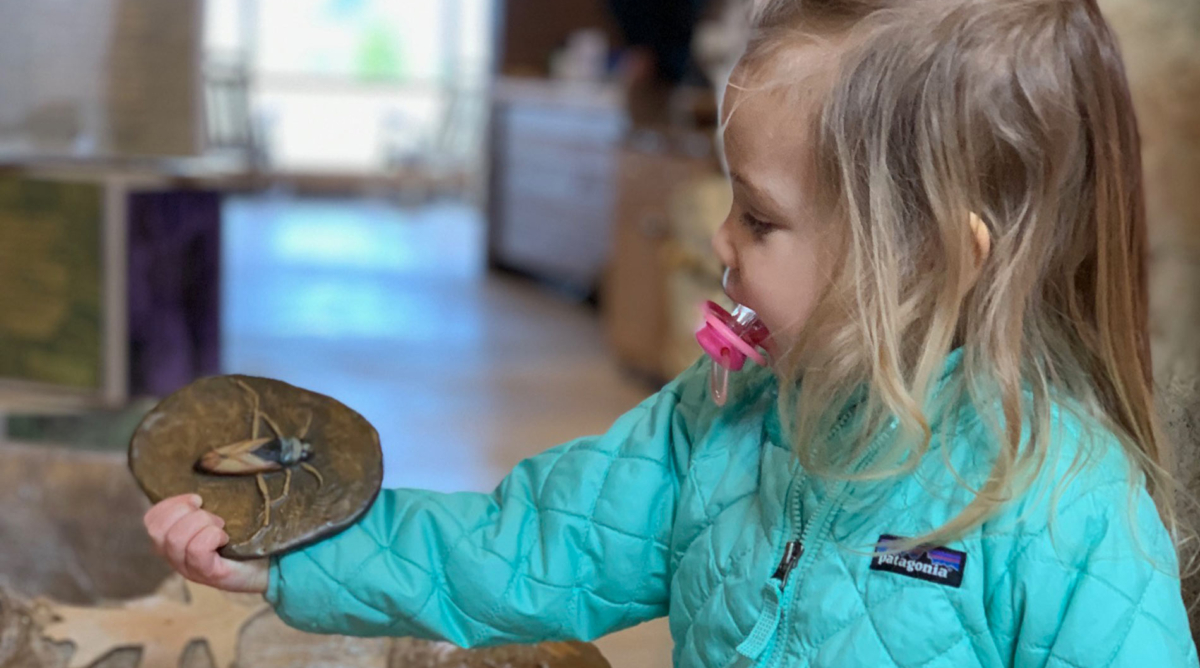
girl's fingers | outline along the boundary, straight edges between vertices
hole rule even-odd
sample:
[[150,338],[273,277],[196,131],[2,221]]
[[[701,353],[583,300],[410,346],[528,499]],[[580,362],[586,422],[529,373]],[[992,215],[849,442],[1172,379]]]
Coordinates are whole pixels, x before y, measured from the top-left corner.
[[155,547],[161,554],[165,554],[163,547],[168,532],[181,518],[199,508],[202,503],[198,495],[190,494],[168,498],[151,507],[144,516],[143,523]]
[[186,575],[186,554],[189,543],[206,527],[213,526],[219,529],[224,527],[224,521],[212,514],[202,510],[194,510],[176,521],[166,534],[163,547],[164,554],[172,566],[177,570]]
[[224,559],[217,551],[230,540],[224,529],[225,520],[201,508],[202,499],[193,493],[165,499],[152,507],[144,516],[143,522],[156,550],[163,555],[174,569],[189,579],[205,585],[229,591],[265,593],[268,583],[269,561],[265,559],[243,562]]
[[184,562],[187,577],[203,584],[211,586],[216,586],[220,578],[228,569],[222,567],[222,559],[217,552],[219,548],[228,542],[228,535],[220,528],[214,525],[208,525],[201,529],[186,546]]

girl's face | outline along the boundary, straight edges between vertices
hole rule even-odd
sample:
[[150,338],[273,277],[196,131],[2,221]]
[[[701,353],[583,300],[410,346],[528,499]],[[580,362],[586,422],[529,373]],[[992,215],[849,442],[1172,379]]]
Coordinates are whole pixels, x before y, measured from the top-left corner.
[[803,328],[828,283],[832,257],[831,226],[818,219],[809,192],[809,157],[805,146],[810,119],[793,104],[787,104],[780,93],[739,91],[737,83],[746,79],[740,66],[725,96],[725,113],[730,115],[724,136],[726,156],[733,188],[733,203],[730,213],[713,238],[714,251],[729,270],[726,292],[731,299],[756,311],[774,337],[769,350],[776,354],[788,347]]

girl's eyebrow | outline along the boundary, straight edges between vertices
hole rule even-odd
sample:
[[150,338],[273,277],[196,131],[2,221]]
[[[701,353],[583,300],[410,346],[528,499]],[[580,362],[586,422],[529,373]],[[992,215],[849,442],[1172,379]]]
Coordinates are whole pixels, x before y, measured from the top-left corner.
[[784,211],[785,209],[779,205],[778,201],[773,198],[766,190],[751,182],[740,174],[732,171],[730,175],[731,180],[739,184],[748,190],[759,200],[770,206],[774,211]]

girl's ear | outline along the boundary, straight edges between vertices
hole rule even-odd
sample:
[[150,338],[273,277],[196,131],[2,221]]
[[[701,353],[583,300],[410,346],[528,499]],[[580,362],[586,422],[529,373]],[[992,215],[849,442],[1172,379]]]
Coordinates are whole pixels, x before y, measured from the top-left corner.
[[991,245],[991,235],[986,225],[978,214],[972,212],[969,217],[969,226],[974,242],[974,255],[975,261],[973,269],[967,277],[961,289],[960,297],[964,297],[974,286],[982,269],[984,262],[990,253]]
[[990,252],[991,246],[991,239],[990,232],[985,224],[979,215],[973,212],[969,215],[969,224],[975,243],[976,269],[980,268]]

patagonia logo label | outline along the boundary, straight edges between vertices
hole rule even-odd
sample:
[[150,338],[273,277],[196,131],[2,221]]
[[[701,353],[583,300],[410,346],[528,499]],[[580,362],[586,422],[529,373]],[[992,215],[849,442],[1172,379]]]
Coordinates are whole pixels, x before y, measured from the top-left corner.
[[956,588],[961,585],[964,567],[967,555],[963,552],[941,547],[919,547],[907,552],[890,551],[892,545],[906,539],[886,534],[880,536],[875,549],[876,554],[871,561],[870,570],[890,572]]

